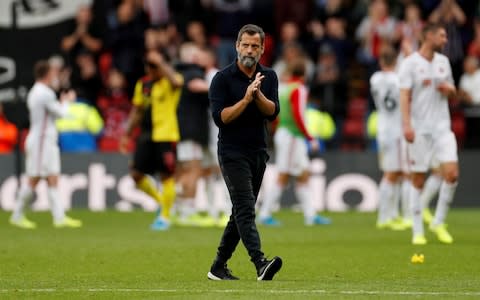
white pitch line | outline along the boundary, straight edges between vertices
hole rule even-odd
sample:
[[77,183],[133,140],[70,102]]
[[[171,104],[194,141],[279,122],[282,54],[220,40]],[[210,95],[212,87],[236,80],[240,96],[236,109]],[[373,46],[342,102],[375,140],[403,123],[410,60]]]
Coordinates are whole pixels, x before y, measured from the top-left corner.
[[279,290],[270,290],[261,289],[257,290],[249,289],[206,289],[200,290],[180,289],[160,289],[122,288],[87,288],[83,289],[79,288],[67,288],[63,289],[49,288],[34,288],[30,289],[0,289],[0,293],[66,293],[70,292],[77,293],[98,293],[102,292],[125,293],[181,293],[185,292],[192,293],[243,293],[247,294],[252,293],[275,294],[326,294],[333,295],[337,294],[362,295],[386,295],[431,296],[480,296],[480,291],[469,292],[465,291],[455,292],[450,292],[432,291],[428,292],[418,291],[391,291],[369,290],[342,290],[338,291],[332,290]]

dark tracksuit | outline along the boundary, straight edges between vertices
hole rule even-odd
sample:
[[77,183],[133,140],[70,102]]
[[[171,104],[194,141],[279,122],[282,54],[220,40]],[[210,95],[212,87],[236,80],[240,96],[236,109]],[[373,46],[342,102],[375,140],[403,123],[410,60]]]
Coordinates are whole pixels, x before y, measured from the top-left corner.
[[209,108],[209,101],[207,93],[198,93],[191,92],[188,88],[188,84],[195,79],[202,79],[205,77],[205,73],[203,69],[197,65],[181,63],[181,64],[176,65],[176,70],[181,73],[184,79],[184,84],[177,110],[177,115],[181,141],[191,140],[201,145],[207,147],[209,140],[209,118],[208,114]]
[[[266,140],[267,133],[266,126],[266,120],[274,120],[279,112],[278,89],[278,80],[274,71],[258,64],[254,75],[250,78],[242,72],[234,62],[216,74],[212,82],[209,93],[213,118],[219,129],[218,151],[219,163],[229,191],[232,202],[232,214],[223,234],[218,250],[216,260],[225,263],[230,259],[237,245],[241,239],[252,261],[256,266],[264,256],[261,250],[261,244],[255,221],[255,205],[268,158]],[[224,108],[232,106],[243,98],[249,85],[254,79],[257,72],[265,76],[261,84],[261,90],[264,96],[275,103],[275,113],[270,116],[263,115],[253,101],[249,104],[239,117],[228,124],[224,124],[221,119],[221,113]]]

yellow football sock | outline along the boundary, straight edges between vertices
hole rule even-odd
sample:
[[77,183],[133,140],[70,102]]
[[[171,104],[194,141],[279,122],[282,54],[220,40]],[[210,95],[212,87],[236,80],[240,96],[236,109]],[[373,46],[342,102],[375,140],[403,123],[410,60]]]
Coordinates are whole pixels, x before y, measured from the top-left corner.
[[155,187],[147,176],[143,176],[143,177],[136,185],[137,188],[153,198],[155,201],[161,205],[163,210],[164,204],[164,198]]
[[163,188],[163,198],[164,200],[161,213],[161,216],[167,219],[169,219],[172,206],[173,206],[176,196],[175,179],[173,178],[168,178],[163,181],[162,180]]

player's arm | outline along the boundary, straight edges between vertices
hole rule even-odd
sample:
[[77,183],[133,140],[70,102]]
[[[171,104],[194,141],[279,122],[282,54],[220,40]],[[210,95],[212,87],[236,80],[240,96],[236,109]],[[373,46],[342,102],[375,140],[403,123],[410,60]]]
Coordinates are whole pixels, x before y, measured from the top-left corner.
[[414,142],[415,134],[411,124],[411,112],[412,90],[414,86],[414,79],[415,77],[412,71],[413,69],[412,64],[415,63],[408,58],[402,62],[400,66],[398,75],[400,91],[400,108],[402,123],[403,133],[406,140],[410,143]]
[[119,148],[120,152],[125,153],[129,152],[128,151],[128,143],[130,139],[134,129],[139,125],[142,119],[144,114],[144,109],[139,106],[133,106],[131,110],[126,123],[124,132],[120,139],[119,144]]
[[217,73],[213,79],[210,89],[209,94],[212,110],[212,116],[217,126],[221,127],[233,121],[239,117],[253,100],[255,91],[259,88],[260,83],[260,79],[256,79],[248,86],[243,98],[238,101],[233,105],[229,106],[225,106],[225,99],[228,97],[226,92],[227,88],[226,80],[221,73]]
[[140,123],[144,115],[143,103],[144,99],[142,91],[143,87],[141,80],[139,80],[136,84],[134,92],[134,95],[132,100],[133,106],[130,112],[124,127],[124,132],[120,138],[119,147],[120,152],[127,153],[127,146],[130,139],[133,131]]
[[94,37],[87,32],[86,32],[81,36],[81,40],[86,48],[93,52],[97,52],[100,51],[103,46],[102,40],[98,38]]
[[207,81],[205,79],[199,78],[195,78],[191,80],[190,80],[187,85],[188,90],[193,93],[207,93],[209,89],[209,85]]
[[133,106],[128,117],[127,121],[125,125],[125,134],[127,137],[131,137],[133,131],[140,123],[142,119],[144,114],[144,109],[139,106]]
[[46,108],[49,113],[57,118],[61,118],[66,116],[68,111],[68,104],[76,100],[76,93],[72,90],[61,93],[59,101],[57,101],[54,91],[47,97],[45,97],[45,104]]
[[447,71],[448,75],[446,81],[442,82],[441,83],[437,85],[437,90],[443,95],[448,98],[453,97],[457,94],[457,90],[455,86],[452,74],[452,71],[449,63],[447,61]]
[[78,41],[79,40],[79,36],[77,32],[77,30],[70,35],[64,37],[61,42],[61,47],[63,51],[68,52],[73,48]]
[[162,56],[162,55],[155,51],[150,51],[147,55],[147,60],[151,63],[155,64],[159,69],[163,76],[165,76],[172,86],[172,87],[176,89],[182,87],[184,83],[183,77],[174,71],[174,69],[166,62]]
[[279,112],[278,89],[278,80],[275,73],[273,75],[273,79],[274,81],[272,85],[272,91],[270,91],[269,95],[272,99],[267,98],[261,90],[260,88],[261,82],[265,76],[257,72],[256,79],[260,78],[260,84],[256,90],[254,99],[255,103],[260,111],[270,120],[274,120]]
[[402,119],[402,126],[405,139],[410,143],[414,142],[415,135],[414,131],[411,125],[411,90],[409,89],[400,89],[400,107]]
[[302,112],[303,107],[301,104],[302,99],[301,98],[300,91],[299,87],[292,92],[290,99],[292,105],[292,109],[293,117],[298,129],[301,131],[305,138],[309,141],[311,148],[312,152],[317,152],[319,149],[319,145],[318,141],[311,136],[307,129],[303,111]]
[[441,93],[448,98],[455,96],[457,93],[456,87],[452,84],[447,82],[443,82],[438,85],[437,88],[439,91]]
[[297,88],[292,92],[290,100],[292,105],[292,109],[293,117],[298,129],[302,132],[302,133],[309,141],[313,140],[313,138],[309,133],[306,127],[305,122],[302,111],[301,112],[302,105],[301,107],[300,90]]

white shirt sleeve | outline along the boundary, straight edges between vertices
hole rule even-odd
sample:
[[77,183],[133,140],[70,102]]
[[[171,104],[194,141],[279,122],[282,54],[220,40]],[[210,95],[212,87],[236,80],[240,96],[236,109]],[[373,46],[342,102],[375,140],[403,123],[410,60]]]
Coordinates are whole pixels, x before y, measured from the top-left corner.
[[45,98],[45,104],[47,111],[57,118],[65,117],[67,113],[68,109],[68,104],[64,102],[65,103],[60,103],[56,98],[54,93],[52,91],[52,94]]

